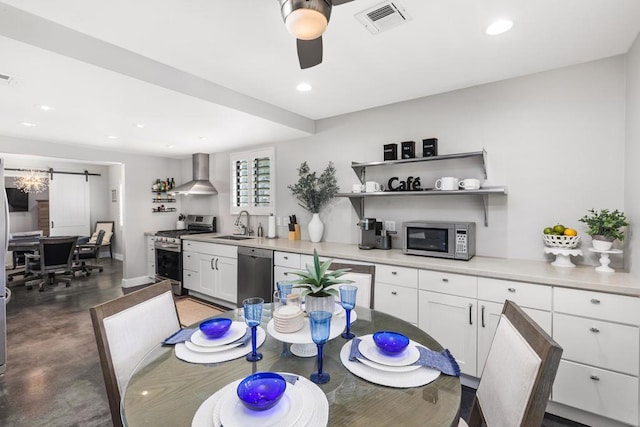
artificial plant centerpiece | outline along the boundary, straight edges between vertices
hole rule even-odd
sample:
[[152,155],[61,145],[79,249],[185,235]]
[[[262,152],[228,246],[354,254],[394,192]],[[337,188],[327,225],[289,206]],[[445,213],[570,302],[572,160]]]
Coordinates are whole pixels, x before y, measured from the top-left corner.
[[609,250],[616,239],[622,241],[624,238],[624,233],[621,228],[628,225],[627,219],[624,213],[618,210],[610,211],[607,208],[600,211],[594,209],[590,209],[588,214],[578,220],[588,225],[586,233],[592,236],[594,248],[600,250]]
[[297,183],[288,186],[294,196],[297,198],[299,206],[312,213],[312,218],[309,224],[308,229],[311,241],[316,243],[321,241],[324,228],[324,225],[319,217],[319,211],[332,200],[339,190],[335,176],[335,168],[331,161],[325,170],[318,176],[315,171],[311,172],[306,160],[298,169],[299,178]]
[[332,271],[327,271],[334,260],[330,259],[321,264],[316,250],[314,248],[313,265],[306,265],[306,271],[296,272],[291,273],[301,277],[293,282],[295,288],[302,288],[301,297],[305,298],[305,308],[308,313],[314,311],[328,311],[333,313],[333,308],[335,297],[339,296],[339,291],[333,286],[341,284],[353,283],[353,280],[343,279],[339,279],[351,269],[340,269]]

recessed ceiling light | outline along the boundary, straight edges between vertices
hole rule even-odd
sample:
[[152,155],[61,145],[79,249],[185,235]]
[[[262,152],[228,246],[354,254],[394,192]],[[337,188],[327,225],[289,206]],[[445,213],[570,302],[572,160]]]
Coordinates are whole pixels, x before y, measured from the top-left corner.
[[118,136],[114,135],[108,135],[107,137],[108,139],[112,139],[113,140],[118,139]]
[[170,149],[175,147],[173,146],[175,145],[166,145],[166,148],[170,148]]
[[26,127],[33,127],[38,126],[34,123],[23,121],[24,122],[20,122],[20,124]]
[[207,139],[207,137],[200,137],[199,139],[202,141],[206,141]]
[[145,127],[145,125],[141,123],[136,123],[135,125],[136,127],[141,129]]
[[296,86],[296,88],[297,90],[303,92],[307,92],[312,90],[312,86],[310,84],[306,83],[301,83]]
[[512,20],[503,19],[499,19],[490,24],[486,29],[485,32],[488,35],[498,35],[504,33],[508,31],[512,28],[513,24]]
[[44,111],[49,111],[53,109],[51,106],[47,105],[38,105],[38,108]]

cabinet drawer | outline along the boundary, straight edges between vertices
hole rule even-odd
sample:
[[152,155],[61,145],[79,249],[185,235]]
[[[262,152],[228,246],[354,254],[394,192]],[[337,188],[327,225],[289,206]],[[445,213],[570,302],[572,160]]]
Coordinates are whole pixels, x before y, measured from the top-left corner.
[[199,273],[198,273],[194,271],[183,271],[183,286],[187,289],[199,290]]
[[183,260],[183,269],[188,270],[195,271],[199,271],[200,267],[200,260],[203,258],[214,258],[210,255],[204,255],[199,253],[188,251],[182,252]]
[[555,287],[554,290],[554,311],[605,320],[636,325],[640,325],[640,298],[631,297],[612,294]]
[[419,286],[420,290],[426,290],[461,296],[471,298],[477,298],[477,277],[426,270],[419,270]]
[[299,279],[300,277],[294,274],[291,274],[291,272],[298,272],[301,270],[298,268],[291,268],[279,266],[274,266],[274,284],[280,282],[284,282],[293,281]]
[[274,265],[294,268],[298,270],[301,266],[300,261],[301,255],[299,254],[283,252],[274,252]]
[[399,267],[381,264],[376,264],[376,281],[417,289],[418,285],[418,269]]
[[188,251],[197,252],[209,255],[221,256],[231,258],[237,258],[237,246],[211,243],[195,241],[191,241],[185,240],[182,246],[184,251]]
[[555,313],[554,318],[554,338],[564,350],[562,357],[566,359],[634,375],[638,375],[640,361],[639,356],[640,337],[638,327],[618,324]]
[[418,320],[418,290],[376,282],[375,287],[375,309],[402,319],[410,323],[417,324]]
[[508,299],[523,307],[526,307],[550,311],[552,306],[552,287],[541,285],[480,277],[478,280],[478,299],[496,302],[502,304]]
[[563,360],[561,360],[553,387],[552,400],[567,405],[633,425],[638,425],[638,378]]

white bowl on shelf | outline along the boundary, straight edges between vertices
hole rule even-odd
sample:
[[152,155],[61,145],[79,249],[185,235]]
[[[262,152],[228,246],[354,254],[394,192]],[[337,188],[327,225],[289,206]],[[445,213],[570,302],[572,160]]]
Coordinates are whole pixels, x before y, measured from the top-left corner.
[[544,242],[547,246],[552,247],[571,249],[576,248],[580,240],[580,236],[571,236],[559,235],[543,234],[543,238]]

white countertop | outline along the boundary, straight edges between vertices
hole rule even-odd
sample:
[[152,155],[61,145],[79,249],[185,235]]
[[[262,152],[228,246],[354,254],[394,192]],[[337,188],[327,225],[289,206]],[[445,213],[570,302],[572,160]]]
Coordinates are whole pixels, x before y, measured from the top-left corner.
[[182,239],[188,240],[230,245],[271,249],[286,252],[312,254],[315,248],[320,256],[345,259],[438,271],[550,285],[584,290],[597,291],[640,297],[640,280],[635,279],[628,273],[621,272],[609,273],[597,273],[594,266],[578,266],[571,268],[553,266],[548,262],[476,256],[468,261],[451,260],[410,255],[404,254],[400,249],[384,250],[361,250],[355,244],[333,243],[329,242],[311,243],[310,241],[290,240],[283,238],[269,239],[262,236],[240,241],[217,239],[217,236],[228,235],[228,233],[208,233],[183,236]]

